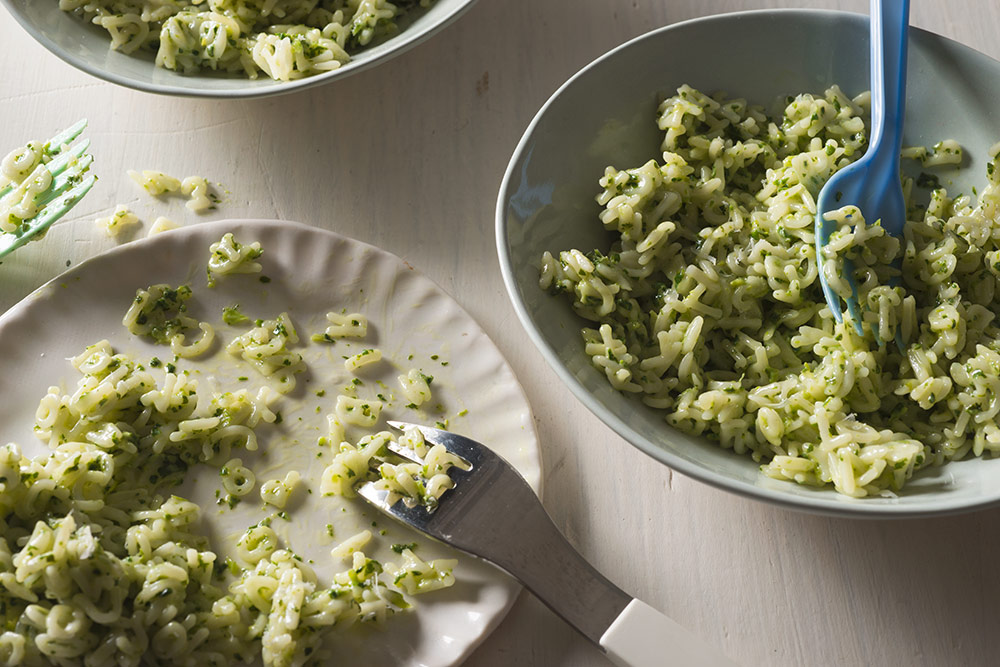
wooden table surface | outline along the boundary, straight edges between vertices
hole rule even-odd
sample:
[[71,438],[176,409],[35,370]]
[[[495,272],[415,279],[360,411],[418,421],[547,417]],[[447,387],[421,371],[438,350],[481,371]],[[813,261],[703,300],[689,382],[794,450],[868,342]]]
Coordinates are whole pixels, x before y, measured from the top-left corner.
[[[74,70],[43,49],[0,10],[0,147],[12,148],[87,116],[100,182],[70,217],[52,230],[45,241],[20,251],[0,266],[0,308],[7,308],[61,270],[116,244],[96,230],[92,220],[124,202],[149,224],[161,213],[186,224],[226,217],[282,218],[325,227],[392,251],[442,285],[478,320],[511,363],[533,406],[544,462],[545,506],[580,551],[613,580],[718,645],[744,665],[1000,665],[1000,567],[1000,509],[935,520],[854,521],[806,515],[750,501],[677,475],[629,446],[581,406],[550,370],[517,321],[501,281],[494,241],[494,205],[501,176],[516,142],[538,107],[566,78],[603,52],[650,29],[699,16],[736,10],[796,6],[789,2],[736,0],[482,0],[442,34],[385,65],[341,81],[290,96],[250,101],[204,101],[160,97],[116,87]],[[522,594],[506,619],[465,663],[469,667],[589,667],[609,663],[530,595]],[[1000,5],[994,0],[913,1],[911,22],[1000,58]],[[207,176],[228,190],[221,210],[201,218],[186,212],[181,203],[160,206],[139,195],[124,173],[135,168]],[[867,12],[865,0],[825,0],[796,4]]]

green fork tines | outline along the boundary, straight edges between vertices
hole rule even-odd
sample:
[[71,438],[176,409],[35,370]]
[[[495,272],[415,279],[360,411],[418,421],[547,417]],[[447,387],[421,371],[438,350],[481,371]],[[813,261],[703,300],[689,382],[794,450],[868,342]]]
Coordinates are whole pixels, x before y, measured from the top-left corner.
[[[84,119],[67,128],[50,139],[43,145],[41,161],[28,177],[28,181],[41,175],[43,171],[48,171],[52,177],[49,187],[35,196],[34,203],[39,209],[33,217],[20,221],[15,231],[0,233],[0,258],[34,239],[41,238],[50,227],[80,201],[97,181],[96,176],[88,173],[94,158],[86,153],[91,141],[85,139],[70,145],[86,128],[88,122]],[[18,183],[12,183],[0,188],[0,202],[18,187]]]

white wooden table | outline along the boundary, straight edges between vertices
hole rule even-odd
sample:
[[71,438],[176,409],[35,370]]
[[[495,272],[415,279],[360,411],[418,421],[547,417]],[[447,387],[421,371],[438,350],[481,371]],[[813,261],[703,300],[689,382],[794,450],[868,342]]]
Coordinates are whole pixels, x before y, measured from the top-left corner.
[[[746,665],[1000,665],[1000,567],[1000,509],[936,520],[859,522],[809,516],[745,500],[685,478],[648,459],[601,424],[563,387],[525,336],[501,284],[494,243],[494,203],[501,175],[517,140],[538,106],[572,73],[608,49],[649,29],[706,14],[796,4],[772,0],[483,0],[446,32],[386,65],[310,92],[259,101],[216,102],[158,97],[112,86],[70,68],[35,43],[0,10],[0,148],[7,149],[87,116],[101,180],[68,221],[56,225],[44,243],[26,247],[0,266],[0,308],[5,309],[59,271],[113,245],[92,223],[119,203],[129,204],[148,224],[167,209],[140,196],[125,175],[127,169],[155,168],[179,175],[197,173],[224,184],[228,192],[219,212],[197,219],[176,202],[166,215],[182,222],[228,217],[283,218],[325,227],[395,252],[443,286],[478,320],[511,362],[534,408],[544,459],[545,505],[573,543],[610,578],[715,643]],[[522,594],[508,617],[466,663],[469,667],[554,666],[589,667],[609,663],[529,595]],[[995,0],[913,1],[912,22],[1000,58],[1000,6]],[[797,4],[866,12],[865,0],[824,0]]]

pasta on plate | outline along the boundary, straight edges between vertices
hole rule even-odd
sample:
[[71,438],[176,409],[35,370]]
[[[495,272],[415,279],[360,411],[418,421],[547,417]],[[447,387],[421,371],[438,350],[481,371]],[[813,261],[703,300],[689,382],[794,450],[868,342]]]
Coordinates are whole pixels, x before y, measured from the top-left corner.
[[[909,210],[903,239],[894,238],[847,201],[834,215],[840,226],[821,258],[816,255],[814,229],[817,193],[834,172],[862,155],[867,143],[868,94],[852,99],[834,86],[821,95],[790,96],[775,117],[741,99],[714,98],[685,85],[659,106],[656,120],[662,133],[662,158],[631,168],[608,167],[600,181],[600,222],[614,240],[605,248],[543,254],[540,287],[568,296],[578,314],[593,324],[581,330],[585,352],[614,388],[636,396],[678,430],[706,436],[760,463],[765,475],[806,485],[831,485],[848,496],[892,495],[920,468],[1000,451],[1000,330],[993,321],[1000,304],[1000,178],[995,165],[1000,144],[990,150],[986,185],[978,194],[951,196],[934,175],[903,179]],[[844,257],[853,261],[864,311],[861,336],[852,322],[836,323],[824,300],[818,277],[823,270],[841,295],[849,289],[837,276]],[[962,147],[946,140],[930,149],[914,146],[903,153],[925,167],[960,164]],[[904,346],[879,344],[898,335]]]
[[[216,388],[216,376],[203,381],[182,365],[207,353],[212,342],[176,348],[188,329],[216,330],[185,313],[195,294],[189,286],[157,285],[139,290],[121,323],[134,335],[145,338],[174,355],[142,361],[99,340],[71,360],[77,381],[51,387],[38,405],[33,432],[48,448],[41,456],[25,456],[15,443],[0,447],[0,665],[225,665],[254,663],[282,667],[320,661],[327,629],[382,619],[413,606],[407,597],[449,587],[455,582],[453,559],[424,560],[415,553],[416,544],[393,546],[399,562],[379,562],[363,552],[374,538],[370,533],[345,540],[330,556],[349,561],[326,582],[274,529],[274,519],[291,520],[286,510],[295,494],[309,493],[306,471],[293,470],[278,479],[255,472],[247,457],[268,444],[260,429],[279,423],[296,373],[304,369],[303,357],[287,348],[300,342],[287,315],[249,323],[246,317],[231,324],[248,330],[232,338],[224,360],[259,370],[263,384],[255,390]],[[384,431],[353,438],[331,411],[329,433],[317,445],[338,450],[316,481],[322,494],[353,496],[353,487],[365,480],[378,480],[407,501],[433,505],[451,484],[445,472],[457,463],[410,432],[400,440],[426,457],[425,466],[403,462],[384,446],[397,437]],[[219,509],[258,500],[267,516],[234,537],[233,559],[214,549],[201,523],[207,509],[177,494],[176,489],[191,472],[205,468],[217,470]],[[209,250],[220,280],[250,279],[238,269],[264,254],[257,242],[242,246],[228,233],[219,243],[253,250],[252,257],[236,252],[220,257],[218,243]],[[338,398],[362,402],[356,390]]]

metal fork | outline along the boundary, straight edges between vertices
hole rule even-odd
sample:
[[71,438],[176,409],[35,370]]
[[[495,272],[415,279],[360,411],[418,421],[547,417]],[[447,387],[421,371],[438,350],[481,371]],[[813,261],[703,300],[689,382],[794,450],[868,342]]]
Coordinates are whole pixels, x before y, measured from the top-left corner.
[[[93,161],[92,156],[85,154],[90,144],[89,140],[82,140],[71,146],[64,147],[76,139],[87,126],[87,120],[82,120],[49,139],[43,147],[43,160],[27,178],[33,179],[41,175],[41,170],[48,171],[52,176],[51,183],[47,189],[35,196],[34,202],[40,208],[33,217],[18,221],[16,230],[9,232],[0,232],[0,259],[30,241],[42,236],[53,224],[74,206],[89,191],[96,181],[96,176],[87,174]],[[0,188],[0,212],[6,215],[6,198],[17,189],[18,183],[11,183]]]
[[[615,664],[627,667],[680,666],[733,667],[736,663],[645,603],[626,594],[592,567],[559,532],[529,485],[513,467],[481,443],[462,436],[434,428],[390,420],[389,425],[398,430],[418,428],[427,443],[440,444],[469,464],[468,471],[456,466],[448,470],[455,487],[445,492],[434,510],[419,505],[410,506],[402,499],[390,504],[390,492],[368,482],[359,487],[358,493],[386,514],[438,540],[494,564],[521,581],[535,595],[573,627],[603,650]],[[422,463],[410,449],[392,442],[388,447],[402,457]]]

